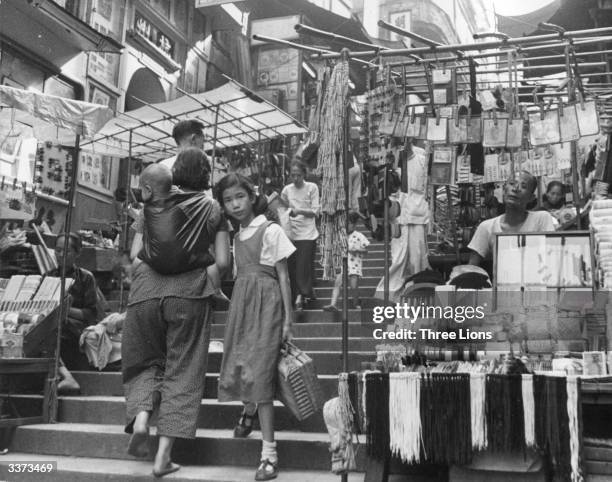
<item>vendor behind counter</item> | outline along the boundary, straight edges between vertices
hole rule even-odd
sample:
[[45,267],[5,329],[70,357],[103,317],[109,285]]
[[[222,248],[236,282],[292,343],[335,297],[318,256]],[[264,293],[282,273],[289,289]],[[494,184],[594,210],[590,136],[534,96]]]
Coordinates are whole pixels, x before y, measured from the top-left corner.
[[555,231],[552,215],[545,211],[528,211],[527,206],[535,197],[537,182],[536,178],[527,171],[522,171],[519,176],[506,182],[503,191],[503,197],[505,213],[496,217],[483,221],[478,227],[468,247],[472,252],[468,263],[478,266],[483,266],[491,274],[492,259],[496,240],[495,233],[521,233]]

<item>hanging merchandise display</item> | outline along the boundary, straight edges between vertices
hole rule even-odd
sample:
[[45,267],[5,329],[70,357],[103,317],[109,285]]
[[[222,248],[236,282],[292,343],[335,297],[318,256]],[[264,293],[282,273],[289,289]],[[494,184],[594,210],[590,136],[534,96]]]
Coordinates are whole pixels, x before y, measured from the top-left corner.
[[325,94],[321,116],[321,124],[320,145],[318,151],[317,174],[322,176],[321,193],[321,234],[319,240],[319,245],[321,249],[321,264],[323,268],[323,279],[332,279],[341,269],[343,256],[346,256],[347,242],[345,223],[345,194],[344,163],[348,161],[343,156],[344,145],[347,140],[346,122],[348,113],[347,108],[349,97],[348,77],[349,73],[348,60],[342,60],[337,63],[332,72]]

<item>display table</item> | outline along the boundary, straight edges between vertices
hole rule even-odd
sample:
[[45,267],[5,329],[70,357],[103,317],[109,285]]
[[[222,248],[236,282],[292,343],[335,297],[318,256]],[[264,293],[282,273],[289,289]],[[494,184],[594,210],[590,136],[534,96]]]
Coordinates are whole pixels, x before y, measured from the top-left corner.
[[[52,404],[52,398],[56,396],[51,390],[49,380],[53,379],[54,375],[55,362],[55,358],[2,358],[0,361],[0,376],[12,376],[28,374],[46,374],[44,385],[42,414],[38,416],[22,417],[18,417],[7,419],[0,419],[0,427],[12,427],[29,424],[49,423],[52,416],[50,412],[50,408]],[[10,398],[10,395],[4,395],[4,398]]]

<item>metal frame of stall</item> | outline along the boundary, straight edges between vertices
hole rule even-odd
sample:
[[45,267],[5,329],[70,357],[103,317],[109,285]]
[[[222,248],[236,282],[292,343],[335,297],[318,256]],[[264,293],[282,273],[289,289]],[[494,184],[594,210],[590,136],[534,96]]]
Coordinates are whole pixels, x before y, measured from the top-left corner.
[[[0,111],[5,107],[19,111],[24,111],[35,120],[50,124],[57,128],[58,139],[60,130],[69,130],[74,136],[74,154],[71,173],[70,196],[67,203],[63,235],[67,239],[70,232],[73,210],[75,201],[81,139],[82,135],[93,135],[112,115],[112,111],[107,107],[80,101],[75,101],[0,85]],[[46,373],[43,400],[43,414],[39,416],[9,419],[0,421],[0,427],[8,427],[36,423],[57,422],[58,401],[57,386],[59,379],[60,354],[62,330],[63,325],[68,313],[66,290],[66,250],[64,250],[60,266],[60,291],[59,314],[57,321],[57,332],[54,358],[26,358],[0,359],[0,375],[16,375],[30,373]],[[16,122],[32,126],[19,119],[11,119]],[[64,143],[66,138],[64,133]]]
[[[524,52],[564,47],[564,55],[541,56],[533,60],[564,59],[564,65],[523,67],[523,71],[551,68],[563,68],[566,80],[561,87],[551,92],[541,85],[551,79],[523,78],[521,82],[535,82],[533,93],[545,97],[567,97],[570,102],[576,100],[576,89],[580,88],[587,94],[592,94],[597,98],[605,95],[607,111],[612,113],[612,73],[608,71],[588,73],[580,72],[579,67],[609,67],[608,62],[578,63],[577,57],[610,54],[612,50],[599,50],[591,52],[574,52],[577,46],[593,44],[604,44],[612,42],[612,27],[570,31],[551,24],[539,24],[542,28],[556,33],[515,38],[496,32],[474,35],[475,40],[487,37],[495,37],[500,40],[451,45],[444,45],[380,20],[378,25],[397,34],[424,43],[425,47],[397,49],[366,43],[299,24],[294,27],[296,31],[338,42],[372,50],[352,52],[345,48],[341,53],[263,36],[252,36],[257,40],[278,44],[314,53],[313,58],[348,60],[364,64],[369,68],[376,67],[383,57],[406,56],[413,60],[405,62],[388,62],[389,75],[398,75],[391,67],[402,67],[402,86],[406,96],[407,66],[424,66],[424,72],[416,76],[426,75],[427,83],[420,87],[429,87],[426,91],[410,91],[411,94],[430,94],[430,108],[435,109],[431,92],[431,83],[427,70],[430,65],[467,62],[466,68],[474,69],[478,64],[476,60],[489,57],[499,57],[504,54],[516,56]],[[343,260],[344,273],[343,286],[342,335],[342,361],[343,371],[348,372],[348,295],[347,256]],[[366,481],[386,481],[389,474],[389,461],[377,463],[371,460],[365,477]],[[389,264],[388,241],[388,207],[385,201],[383,225],[385,236],[384,256],[385,276],[385,303],[389,297],[388,286]],[[499,69],[490,73],[509,72],[509,79],[505,82],[481,82],[492,84],[509,84],[518,105],[519,90],[517,68],[508,62],[508,69]],[[573,191],[578,196],[576,141],[571,141],[571,164]],[[606,75],[608,83],[592,85],[598,89],[590,90],[591,84],[583,85],[581,78]],[[577,217],[577,228],[581,229],[580,199],[576,199]],[[495,52],[489,52],[467,55],[467,51],[480,51],[498,48]],[[446,186],[450,214],[452,210],[450,190]],[[455,56],[438,58],[437,54],[451,52]],[[345,186],[348,186],[348,170],[344,164]],[[422,59],[419,54],[435,55],[434,59]],[[348,192],[345,192],[345,209],[348,213]],[[345,160],[348,148],[346,140],[343,150]],[[455,232],[455,250],[459,258],[458,246]],[[347,474],[342,474],[342,482],[348,481]],[[348,128],[348,115],[347,111],[345,133]],[[387,195],[385,181],[383,196]]]

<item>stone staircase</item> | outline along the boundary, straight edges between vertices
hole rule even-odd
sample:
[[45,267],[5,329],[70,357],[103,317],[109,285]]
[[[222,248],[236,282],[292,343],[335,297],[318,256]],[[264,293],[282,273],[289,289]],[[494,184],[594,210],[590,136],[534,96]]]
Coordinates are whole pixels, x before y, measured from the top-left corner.
[[[151,479],[151,462],[134,459],[125,452],[129,436],[123,433],[125,406],[120,373],[76,372],[76,376],[82,388],[80,396],[60,397],[58,424],[22,426],[15,431],[9,455],[0,459],[0,479],[10,480],[81,481],[123,481]],[[175,461],[184,466],[179,472],[167,476],[167,480],[232,481],[251,481],[260,456],[261,436],[256,431],[247,439],[233,439],[232,430],[241,412],[241,403],[218,403],[217,398],[218,375],[222,354],[210,353],[204,398],[198,420],[197,438],[193,441],[177,441],[174,452]],[[275,424],[281,470],[278,481],[305,482],[324,482],[339,481],[339,477],[330,473],[329,440],[321,413],[298,423],[281,403],[275,403]],[[295,344],[313,356],[326,399],[337,395],[337,375],[342,369],[340,315],[323,311],[322,306],[329,304],[333,281],[317,281],[316,299],[294,327]],[[351,371],[360,369],[361,363],[374,361],[376,341],[372,339],[372,328],[361,324],[362,319],[371,315],[366,311],[349,310],[350,353],[349,362]],[[371,297],[383,272],[384,260],[383,243],[372,241],[364,267],[364,277],[359,285],[361,298]],[[4,458],[11,461],[55,460],[59,469],[53,474],[16,474],[8,472],[8,463]],[[38,410],[43,398],[36,394],[15,396],[17,404],[25,410]],[[226,312],[215,312],[212,340],[222,340]],[[365,471],[365,446],[357,454],[358,472]],[[363,473],[348,476],[351,481],[363,480]],[[319,268],[316,276],[322,276]]]

